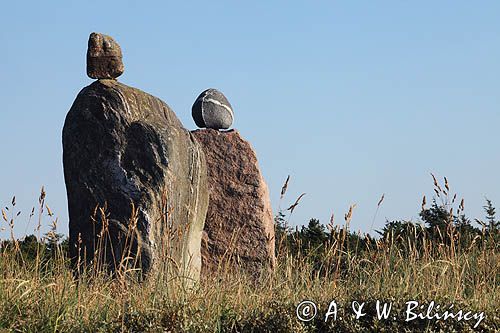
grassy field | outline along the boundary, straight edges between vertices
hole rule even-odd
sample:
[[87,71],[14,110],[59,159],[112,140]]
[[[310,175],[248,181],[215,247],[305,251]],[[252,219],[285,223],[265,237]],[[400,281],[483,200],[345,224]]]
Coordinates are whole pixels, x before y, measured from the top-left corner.
[[[478,235],[468,246],[458,246],[455,241],[438,243],[422,236],[418,244],[411,238],[384,237],[377,240],[358,235],[355,244],[349,241],[354,236],[347,230],[350,217],[347,213],[344,227],[336,227],[322,246],[299,252],[288,245],[295,241],[293,232],[280,238],[278,246],[278,264],[273,270],[265,270],[257,277],[224,268],[217,274],[205,278],[193,287],[186,287],[185,281],[161,269],[155,270],[144,280],[138,283],[135,270],[123,268],[113,279],[103,270],[90,267],[80,275],[75,275],[68,260],[64,246],[53,243],[51,247],[35,241],[27,251],[25,241],[19,240],[3,241],[0,253],[0,332],[427,332],[464,332],[473,331],[496,332],[500,330],[498,311],[500,305],[498,244]],[[470,319],[408,319],[406,302],[413,300],[424,305],[423,314],[432,300],[442,309],[431,313],[471,311]],[[376,300],[393,304],[389,319],[377,319]],[[317,306],[316,316],[311,319],[313,308],[296,308],[304,300],[313,301]],[[352,308],[353,301],[355,305],[366,302],[361,311],[365,314],[357,318]],[[3,210],[4,219],[11,228],[15,221]],[[54,215],[45,209],[41,200],[40,214]],[[324,316],[337,305],[337,313]],[[299,321],[297,314],[303,318],[310,321]],[[484,318],[476,317],[484,313]]]

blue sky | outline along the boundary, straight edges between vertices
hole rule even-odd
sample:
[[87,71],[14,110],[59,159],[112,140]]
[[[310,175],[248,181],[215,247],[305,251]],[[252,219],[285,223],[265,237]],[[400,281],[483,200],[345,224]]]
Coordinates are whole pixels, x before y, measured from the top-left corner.
[[123,83],[142,89],[166,101],[188,129],[196,128],[189,112],[193,101],[202,90],[213,86],[224,92],[235,109],[235,126],[256,150],[263,173],[268,183],[275,212],[278,208],[280,188],[287,175],[291,175],[289,190],[281,206],[288,207],[300,193],[307,192],[291,218],[292,225],[302,224],[315,217],[326,223],[333,212],[340,223],[351,204],[357,204],[351,225],[353,229],[369,231],[380,195],[385,192],[385,199],[374,221],[374,229],[381,229],[386,219],[417,219],[423,194],[432,197],[431,171],[440,178],[447,176],[454,192],[465,199],[466,215],[482,218],[485,195],[500,207],[500,1],[349,1],[169,2],[58,1],[29,3],[11,1],[3,5],[0,14],[0,99],[2,103],[0,114],[0,206],[6,206],[15,194],[22,213],[17,220],[16,233],[30,232],[35,226],[26,224],[31,207],[36,204],[40,186],[45,185],[48,204],[58,217],[60,231],[67,232],[67,207],[62,165],[61,132],[65,116],[78,92],[93,81],[85,73],[85,57],[88,35],[95,30],[113,36],[121,46],[124,54],[125,72],[119,79]]

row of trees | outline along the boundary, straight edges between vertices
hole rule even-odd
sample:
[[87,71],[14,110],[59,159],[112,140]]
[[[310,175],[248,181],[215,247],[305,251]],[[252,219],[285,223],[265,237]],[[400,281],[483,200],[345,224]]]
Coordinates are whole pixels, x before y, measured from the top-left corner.
[[[440,204],[434,199],[431,206],[427,208],[423,207],[419,215],[422,220],[417,222],[401,220],[387,221],[382,230],[376,231],[378,235],[378,242],[387,243],[398,246],[403,249],[423,250],[424,244],[436,247],[444,245],[453,246],[458,249],[468,248],[474,245],[487,245],[496,247],[500,245],[500,221],[496,217],[496,211],[491,201],[487,199],[484,208],[486,215],[485,221],[477,219],[473,222],[462,213],[464,207],[458,209],[457,214],[446,204]],[[292,228],[288,226],[285,214],[281,210],[275,218],[277,252],[285,249],[294,253],[309,254],[313,252],[319,253],[329,245],[343,237],[345,246],[351,250],[361,251],[377,244],[377,238],[372,235],[350,232],[347,227],[335,228],[329,224],[327,228],[319,220],[314,218],[310,219],[308,224],[298,228]]]

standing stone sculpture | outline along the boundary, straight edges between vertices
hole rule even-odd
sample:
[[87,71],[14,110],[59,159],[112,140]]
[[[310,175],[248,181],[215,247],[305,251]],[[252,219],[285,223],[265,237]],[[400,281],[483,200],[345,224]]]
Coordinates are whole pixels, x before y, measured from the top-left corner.
[[63,161],[69,211],[69,232],[70,254],[75,263],[88,263],[101,260],[112,269],[116,269],[123,259],[134,260],[134,267],[140,267],[145,273],[163,262],[174,261],[179,273],[194,280],[199,278],[201,263],[200,248],[208,202],[206,161],[201,147],[190,132],[186,130],[169,106],[159,99],[138,89],[127,86],[114,80],[123,70],[120,47],[109,37],[94,33],[90,36],[87,69],[90,77],[99,79],[81,90],[66,117],[63,132]]
[[219,91],[215,89],[207,89],[200,94],[195,101],[192,107],[192,116],[197,126],[201,128],[209,128],[218,130],[221,129],[229,129],[234,121],[234,114],[232,106],[224,95]]
[[275,266],[275,253],[274,224],[268,190],[259,168],[255,152],[247,141],[243,139],[237,131],[233,130],[222,132],[212,129],[200,129],[192,132],[202,145],[207,161],[209,197],[209,204],[204,232],[204,240],[202,244],[202,274],[206,275],[228,267],[242,270],[252,274],[258,273],[261,269]]

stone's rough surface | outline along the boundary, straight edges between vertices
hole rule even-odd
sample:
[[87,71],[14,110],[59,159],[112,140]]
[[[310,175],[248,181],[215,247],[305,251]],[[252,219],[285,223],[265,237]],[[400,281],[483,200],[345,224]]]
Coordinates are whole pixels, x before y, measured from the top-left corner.
[[234,117],[232,106],[223,94],[219,91],[215,89],[207,89],[200,94],[195,101],[192,107],[192,116],[197,126],[201,128],[222,129],[229,129],[233,123]]
[[[195,279],[199,277],[201,262],[200,250],[202,233],[208,205],[207,174],[205,158],[201,146],[189,131],[185,130],[171,109],[159,99],[137,89],[126,86],[114,80],[100,80],[81,90],[66,117],[63,132],[63,160],[70,218],[69,229],[70,255],[75,260],[79,257],[88,261],[93,260],[96,247],[104,241],[106,253],[102,258],[113,269],[121,257],[126,257],[130,247],[132,257],[136,252],[140,254],[139,266],[146,272],[159,263],[166,262],[166,253],[174,259],[183,273]],[[108,218],[102,219],[99,209],[93,223],[92,218],[96,206],[104,207]],[[97,237],[104,227],[109,230],[109,236]],[[133,237],[126,238],[130,229]]]
[[98,33],[91,33],[88,43],[87,58],[87,74],[90,78],[97,79],[114,79],[120,76],[124,71],[124,66],[122,60],[122,54],[120,46],[116,43],[112,37]]
[[261,174],[255,153],[249,143],[243,139],[237,131],[220,132],[211,129],[193,131],[194,136],[202,145],[206,156],[208,173],[209,204],[202,245],[202,274],[216,271],[220,265],[224,265],[225,259],[229,259],[232,267],[241,267],[249,272],[257,272],[260,268],[274,266],[275,262],[274,245],[274,225],[270,200],[267,186]]

